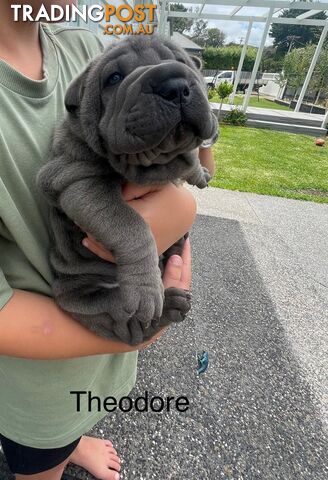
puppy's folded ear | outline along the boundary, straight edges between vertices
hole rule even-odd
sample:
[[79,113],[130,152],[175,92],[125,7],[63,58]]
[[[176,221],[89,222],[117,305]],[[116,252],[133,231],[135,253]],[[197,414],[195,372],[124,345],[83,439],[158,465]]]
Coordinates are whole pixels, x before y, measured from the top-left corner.
[[202,68],[202,61],[198,56],[194,55],[190,55],[190,57],[193,62],[198,70],[201,70]]
[[76,114],[81,102],[83,96],[83,92],[85,87],[85,81],[87,76],[90,69],[89,65],[82,73],[71,82],[67,90],[64,101],[65,105],[67,111],[72,114]]

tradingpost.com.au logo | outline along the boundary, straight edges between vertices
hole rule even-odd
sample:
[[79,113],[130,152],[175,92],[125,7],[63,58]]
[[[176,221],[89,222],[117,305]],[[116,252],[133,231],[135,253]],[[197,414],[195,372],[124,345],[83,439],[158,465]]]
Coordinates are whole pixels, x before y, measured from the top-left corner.
[[[146,34],[151,35],[154,31],[154,26],[153,22],[157,5],[151,4],[138,4],[133,7],[125,3],[117,6],[110,4],[104,2],[104,5],[95,4],[93,5],[68,5],[64,6],[60,5],[53,5],[45,7],[43,3],[39,9],[35,9],[32,5],[24,4],[12,4],[11,8],[13,11],[14,21],[56,22],[71,21],[75,22],[79,19],[87,23],[89,21],[100,23],[105,35],[138,34]],[[115,17],[120,23],[113,23]],[[137,28],[132,28],[134,24]]]

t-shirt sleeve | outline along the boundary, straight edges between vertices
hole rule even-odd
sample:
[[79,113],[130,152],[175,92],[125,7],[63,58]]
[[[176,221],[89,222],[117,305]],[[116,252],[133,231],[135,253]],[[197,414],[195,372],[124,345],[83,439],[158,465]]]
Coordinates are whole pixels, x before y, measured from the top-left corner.
[[85,47],[88,50],[90,58],[92,58],[97,55],[103,52],[103,51],[105,47],[103,43],[100,39],[99,36],[88,30],[82,30],[81,28],[80,32],[81,36],[81,40],[83,41]]
[[103,51],[105,48],[104,44],[102,43],[100,39],[97,35],[93,35],[93,39],[95,48],[95,54],[103,52]]
[[8,283],[3,272],[1,268],[0,269],[0,310],[5,306],[12,296],[14,292],[13,291],[13,290]]
[[47,31],[51,30],[52,32],[61,43],[64,48],[69,48],[70,53],[73,53],[75,58],[81,58],[82,62],[85,62],[90,60],[96,56],[102,53],[105,47],[99,36],[87,29],[78,27],[61,27],[60,25],[42,24],[43,28]]

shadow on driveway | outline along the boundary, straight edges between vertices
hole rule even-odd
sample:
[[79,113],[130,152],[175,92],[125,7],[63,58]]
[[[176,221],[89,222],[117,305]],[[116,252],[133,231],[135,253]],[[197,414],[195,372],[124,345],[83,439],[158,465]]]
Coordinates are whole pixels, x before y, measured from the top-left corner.
[[[160,479],[165,480],[231,479],[254,480],[324,480],[328,474],[326,459],[328,447],[317,406],[293,353],[253,259],[238,221],[199,215],[191,234],[193,253],[193,309],[188,321],[173,327],[162,339],[139,355],[139,368],[137,385],[130,395],[133,399],[148,390],[150,396],[187,396],[191,406],[187,412],[143,413],[134,412],[110,414],[90,433],[111,438],[124,462],[122,471],[124,480]],[[196,372],[196,352],[208,350],[210,361],[208,371],[199,377]],[[67,478],[91,479],[92,477],[75,468],[68,467]],[[10,479],[0,461],[1,480]]]

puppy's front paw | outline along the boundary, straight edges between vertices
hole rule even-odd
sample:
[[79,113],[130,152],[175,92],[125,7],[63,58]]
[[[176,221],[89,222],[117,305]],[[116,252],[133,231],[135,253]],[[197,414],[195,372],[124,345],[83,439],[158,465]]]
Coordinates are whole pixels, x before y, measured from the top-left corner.
[[164,295],[164,288],[160,277],[158,274],[158,278],[150,277],[145,283],[145,278],[143,277],[139,279],[134,276],[126,278],[120,283],[123,308],[127,315],[135,318],[146,327],[149,326],[154,317],[158,318],[162,315]]
[[194,169],[187,179],[186,179],[189,184],[194,185],[201,189],[206,187],[211,178],[211,175],[207,168],[200,165],[198,165],[196,169]]
[[202,171],[196,184],[197,187],[202,189],[208,186],[208,183],[211,179],[211,175],[207,168],[206,167],[202,167]]

